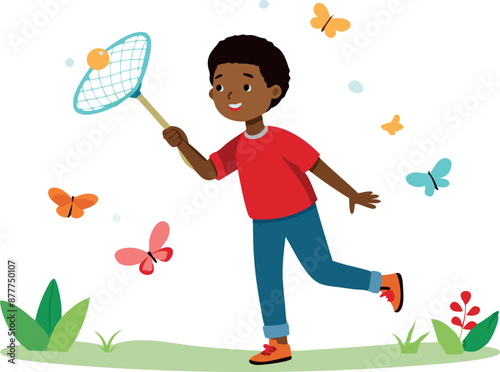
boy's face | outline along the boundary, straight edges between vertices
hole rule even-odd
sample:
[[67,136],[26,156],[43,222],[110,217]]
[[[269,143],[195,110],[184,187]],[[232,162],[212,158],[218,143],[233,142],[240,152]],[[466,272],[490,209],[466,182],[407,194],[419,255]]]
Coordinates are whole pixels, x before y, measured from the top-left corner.
[[217,66],[214,74],[213,87],[208,94],[213,100],[218,111],[225,117],[231,120],[238,121],[248,121],[259,117],[268,110],[272,100],[279,97],[282,92],[280,85],[268,87],[262,75],[258,66],[248,64],[232,63],[227,63]]

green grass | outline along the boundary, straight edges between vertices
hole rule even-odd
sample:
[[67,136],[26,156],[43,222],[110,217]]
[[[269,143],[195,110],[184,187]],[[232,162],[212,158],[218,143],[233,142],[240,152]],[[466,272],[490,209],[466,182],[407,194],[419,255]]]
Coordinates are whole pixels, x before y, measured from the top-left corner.
[[427,333],[419,337],[416,341],[412,343],[411,339],[416,322],[415,322],[412,327],[408,333],[405,343],[402,342],[402,341],[397,335],[393,334],[394,336],[397,340],[402,354],[417,354],[421,343],[427,336],[430,332]]
[[[116,344],[120,346],[112,353],[103,353],[96,344],[76,342],[68,352],[30,352],[21,346],[17,347],[16,359],[68,365],[137,369],[191,371],[255,371],[256,367],[249,364],[248,359],[257,351],[235,350],[190,346],[172,343],[152,341],[130,341]],[[257,367],[259,371],[316,371],[362,369],[385,367],[400,367],[462,362],[493,357],[500,353],[497,349],[486,347],[477,352],[454,355],[446,355],[438,343],[422,343],[418,354],[401,354],[398,345],[375,346],[303,351],[293,351],[293,360],[283,363]],[[0,354],[6,355],[6,348]]]
[[114,334],[113,335],[107,343],[104,338],[96,331],[94,331],[99,337],[102,343],[102,346],[98,346],[105,352],[111,352],[118,346],[116,345],[112,347],[111,348],[113,339],[115,338],[117,334],[121,332],[121,329]]

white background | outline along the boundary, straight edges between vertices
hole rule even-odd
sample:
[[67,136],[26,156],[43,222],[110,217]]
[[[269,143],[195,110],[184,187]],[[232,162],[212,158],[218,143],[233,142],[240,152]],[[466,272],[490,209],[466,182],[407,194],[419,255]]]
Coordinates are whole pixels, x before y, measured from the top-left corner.
[[[134,100],[109,111],[89,117],[77,114],[72,107],[73,93],[87,70],[86,55],[93,48],[106,47],[131,32],[146,31],[152,38],[152,52],[143,94],[171,124],[185,129],[191,143],[206,157],[244,129],[243,123],[232,122],[220,116],[209,97],[207,57],[218,41],[233,34],[254,34],[271,40],[284,52],[291,70],[290,90],[279,106],[265,115],[267,123],[283,127],[302,137],[319,151],[323,160],[359,191],[373,190],[383,201],[375,211],[360,207],[350,216],[347,199],[310,175],[319,200],[318,206],[334,260],[383,273],[402,272],[405,282],[405,307],[395,315],[389,304],[371,293],[324,287],[307,277],[289,246],[285,254],[286,294],[291,350],[358,346],[394,343],[393,332],[403,337],[416,320],[415,336],[431,331],[430,317],[449,323],[453,314],[449,307],[463,289],[472,292],[472,304],[482,307],[477,321],[500,309],[498,269],[498,159],[500,76],[498,4],[492,1],[324,1],[331,12],[352,22],[351,29],[330,39],[310,26],[315,1],[270,0],[268,9],[260,9],[257,1],[65,1],[47,9],[43,1],[7,2],[0,13],[2,59],[0,162],[2,180],[0,198],[0,277],[5,278],[7,258],[18,261],[18,305],[34,316],[43,291],[53,277],[59,285],[64,311],[88,296],[93,301],[78,340],[99,343],[95,329],[106,337],[123,328],[116,341],[148,339],[206,346],[259,349],[265,341],[261,328],[252,257],[251,220],[247,217],[236,173],[223,182],[201,180],[163,140],[159,124]],[[121,267],[114,259],[115,250],[129,246],[146,249],[151,229],[162,219],[172,226],[168,244],[175,250],[171,262],[158,264],[152,276],[142,276],[136,267]],[[450,186],[431,197],[403,182],[409,169],[427,172],[443,157],[451,158]],[[46,190],[59,186],[72,195],[97,193],[100,201],[79,220],[59,218]],[[492,370],[500,365],[498,357],[471,363],[426,367],[428,371]],[[399,114],[404,128],[393,137],[379,128]],[[64,172],[54,170],[57,164],[66,164],[72,151],[88,150]],[[347,85],[356,79],[365,87],[361,95],[350,92]],[[46,365],[44,371],[68,371],[79,367]],[[102,122],[112,123],[109,133],[95,134]],[[86,135],[94,130],[95,144],[85,148]],[[441,131],[440,143],[429,142],[435,129]],[[500,348],[498,331],[488,346]],[[71,68],[65,65],[68,57],[76,62]],[[112,278],[127,273],[122,283]],[[113,214],[121,215],[121,222],[113,222]],[[433,331],[425,341],[436,341]],[[424,155],[417,143],[427,145]],[[7,297],[4,285],[0,298]]]

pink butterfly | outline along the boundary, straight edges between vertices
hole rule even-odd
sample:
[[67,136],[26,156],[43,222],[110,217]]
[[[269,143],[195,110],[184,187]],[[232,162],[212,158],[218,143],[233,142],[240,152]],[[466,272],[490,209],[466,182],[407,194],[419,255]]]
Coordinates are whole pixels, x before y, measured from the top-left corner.
[[149,250],[148,252],[135,248],[124,248],[117,251],[115,257],[118,262],[123,265],[130,266],[140,264],[139,269],[142,274],[147,275],[151,275],[154,270],[154,266],[153,262],[157,264],[157,260],[164,262],[170,261],[173,251],[171,247],[161,248],[168,238],[170,229],[168,223],[162,221],[155,226],[151,234],[149,244]]

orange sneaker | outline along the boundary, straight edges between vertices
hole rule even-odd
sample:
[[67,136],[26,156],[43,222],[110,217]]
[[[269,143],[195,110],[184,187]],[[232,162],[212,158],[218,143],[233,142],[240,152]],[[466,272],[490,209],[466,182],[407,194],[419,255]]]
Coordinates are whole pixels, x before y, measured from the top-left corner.
[[252,364],[257,365],[277,363],[287,361],[292,359],[291,350],[289,344],[278,344],[276,340],[270,338],[269,345],[265,344],[264,349],[261,353],[255,355],[248,361]]
[[404,300],[403,291],[403,284],[402,277],[399,273],[395,273],[397,274],[382,275],[382,283],[380,289],[382,293],[379,297],[386,297],[387,299],[392,305],[395,312],[399,312],[403,305],[403,298]]

